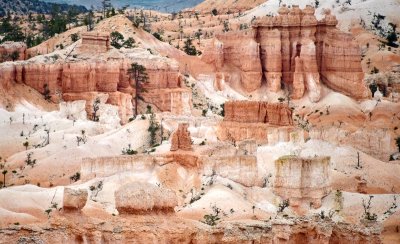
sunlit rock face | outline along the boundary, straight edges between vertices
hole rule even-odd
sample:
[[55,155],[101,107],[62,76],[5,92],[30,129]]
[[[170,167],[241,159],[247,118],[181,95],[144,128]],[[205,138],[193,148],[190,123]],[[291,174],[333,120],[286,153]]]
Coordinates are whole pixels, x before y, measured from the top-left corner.
[[[35,57],[34,61],[17,62],[0,65],[0,72],[4,75],[0,76],[0,81],[6,89],[11,83],[15,82],[28,85],[43,94],[47,88],[52,100],[57,103],[61,99],[68,101],[85,100],[88,115],[92,113],[91,106],[98,93],[105,93],[109,95],[108,104],[116,105],[119,109],[118,113],[122,124],[126,123],[132,115],[132,100],[136,93],[133,79],[128,72],[133,61],[145,66],[148,79],[142,86],[144,91],[141,96],[145,102],[153,104],[160,111],[166,111],[176,114],[191,114],[191,91],[182,85],[179,66],[175,61],[148,53],[133,54],[128,51],[115,57],[110,47],[108,35],[100,34],[88,34],[83,36],[81,43],[78,43],[73,55],[77,57],[70,60],[64,60],[56,55],[50,57]],[[140,59],[133,57],[131,55],[139,55]],[[83,58],[79,58],[81,54]]]
[[[338,22],[335,16],[331,15],[330,11],[325,11],[325,17],[318,22],[315,16],[315,9],[311,6],[301,9],[295,5],[290,9],[285,6],[280,8],[278,16],[271,16],[255,19],[251,30],[246,30],[218,35],[206,50],[203,60],[214,65],[216,70],[228,73],[240,70],[240,80],[241,88],[247,92],[252,92],[260,88],[264,81],[271,92],[279,92],[282,88],[290,90],[293,99],[299,99],[307,95],[313,103],[319,101],[321,97],[321,81],[329,87],[335,90],[357,99],[367,98],[370,94],[363,82],[364,75],[362,71],[360,50],[350,34],[339,31],[336,27]],[[235,69],[230,68],[232,65]]]
[[295,156],[284,156],[275,161],[276,175],[273,189],[275,193],[284,199],[288,199],[291,206],[296,207],[312,206],[314,208],[319,208],[321,205],[321,199],[331,192],[329,172],[330,158],[328,157],[302,158]]
[[[239,141],[250,139],[254,139],[258,142],[268,142],[289,141],[289,135],[293,128],[292,112],[286,104],[280,103],[272,103],[253,101],[231,101],[225,103],[224,107],[225,113],[224,121],[219,124],[218,131],[218,138],[222,140]],[[277,136],[276,140],[272,139],[272,135]]]
[[179,124],[178,129],[176,130],[172,136],[171,142],[171,146],[170,150],[173,151],[181,150],[188,151],[192,150],[192,143],[190,135],[190,131],[189,133],[188,128],[189,125],[186,123],[181,123],[183,124]]

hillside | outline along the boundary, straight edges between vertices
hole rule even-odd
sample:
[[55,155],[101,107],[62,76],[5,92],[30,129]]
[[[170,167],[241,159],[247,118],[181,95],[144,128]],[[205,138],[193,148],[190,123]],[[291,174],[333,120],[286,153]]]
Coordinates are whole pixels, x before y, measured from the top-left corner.
[[12,0],[14,1],[6,0],[0,0],[0,17],[5,16],[8,11],[13,14],[21,14],[25,15],[29,13],[34,13],[47,14],[51,12],[55,7],[59,7],[59,11],[67,11],[73,7],[80,12],[85,12],[87,11],[86,7],[79,5],[71,5],[63,3],[64,4],[50,3],[46,2],[37,0]]
[[215,9],[220,13],[235,12],[248,10],[257,6],[265,2],[265,0],[206,0],[201,3],[193,8],[195,10],[205,12],[210,12],[214,9]]

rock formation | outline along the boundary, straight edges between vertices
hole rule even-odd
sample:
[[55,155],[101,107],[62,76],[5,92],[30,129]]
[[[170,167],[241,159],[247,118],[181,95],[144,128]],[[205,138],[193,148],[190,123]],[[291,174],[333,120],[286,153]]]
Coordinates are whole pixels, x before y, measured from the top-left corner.
[[[362,71],[360,50],[350,34],[343,33],[336,29],[337,21],[335,16],[331,15],[330,11],[326,11],[323,19],[319,22],[314,15],[315,9],[309,6],[302,10],[296,4],[290,9],[284,6],[279,9],[279,16],[268,16],[255,20],[251,29],[238,32],[230,32],[216,36],[217,40],[214,40],[206,50],[203,60],[210,64],[214,64],[217,71],[228,73],[235,73],[239,69],[241,86],[247,93],[257,90],[265,80],[269,91],[276,92],[284,88],[289,90],[293,99],[301,99],[308,90],[308,95],[313,102],[317,102],[321,95],[321,81],[332,89],[357,99],[369,98],[369,92],[363,81],[364,76]],[[220,60],[225,60],[222,66]]]
[[88,196],[88,192],[86,189],[78,190],[73,189],[69,188],[65,188],[64,190],[63,201],[63,208],[65,211],[69,211],[80,210],[84,207],[87,201]]
[[[272,143],[280,141],[289,141],[289,134],[292,130],[293,121],[292,118],[292,112],[287,105],[282,103],[270,104],[266,102],[252,101],[230,101],[225,103],[224,108],[225,114],[224,121],[219,124],[218,131],[218,136],[220,140],[240,141],[250,139],[254,139],[258,142],[263,143],[268,142]],[[272,138],[272,134],[278,136],[279,138]]]
[[157,186],[147,183],[142,183],[134,182],[121,186],[115,193],[115,200],[116,208],[119,213],[126,213],[130,214],[141,213],[151,211],[174,212],[174,209],[178,204],[177,198],[174,192],[168,189],[161,188]]
[[110,48],[110,38],[108,34],[102,33],[93,33],[90,32],[82,34],[82,44],[80,47],[81,51],[86,51],[88,50],[96,52],[107,52]]
[[50,62],[47,56],[45,62],[36,62],[26,61],[0,65],[0,81],[6,89],[11,82],[23,83],[43,93],[46,84],[53,100],[57,101],[62,98],[66,101],[87,100],[87,113],[91,114],[90,105],[96,93],[106,93],[110,95],[107,103],[119,106],[119,113],[122,123],[126,123],[132,115],[132,97],[135,93],[131,85],[132,82],[128,74],[131,63],[137,62],[145,66],[149,79],[143,86],[146,91],[141,94],[145,101],[152,104],[162,111],[169,111],[175,114],[190,114],[191,108],[191,92],[186,88],[182,87],[178,63],[169,59],[155,56],[151,59],[132,57],[132,53],[128,50],[116,58],[110,58],[111,50],[107,52],[109,45],[107,37],[102,35],[84,35],[82,42],[70,56],[83,55],[89,57],[81,59],[54,60]]
[[266,102],[250,101],[230,101],[225,103],[224,108],[225,114],[224,121],[240,122],[245,123],[261,123],[279,126],[288,126],[293,125],[292,112],[286,104],[280,103],[270,104]]
[[[0,45],[0,62],[20,60],[25,60],[26,58],[26,53],[27,47],[25,43],[21,42],[5,42],[1,44]],[[16,54],[15,58],[13,56]]]
[[321,199],[327,195],[330,191],[329,169],[330,157],[301,158],[296,156],[284,156],[275,161],[276,175],[273,189],[274,193],[285,199],[289,199],[290,206],[295,207],[304,207],[304,205],[311,206],[318,209],[321,205]]
[[174,151],[181,150],[188,151],[192,150],[192,143],[190,135],[190,133],[188,129],[189,124],[185,123],[180,123],[177,129],[172,136],[171,143],[171,147],[170,151]]

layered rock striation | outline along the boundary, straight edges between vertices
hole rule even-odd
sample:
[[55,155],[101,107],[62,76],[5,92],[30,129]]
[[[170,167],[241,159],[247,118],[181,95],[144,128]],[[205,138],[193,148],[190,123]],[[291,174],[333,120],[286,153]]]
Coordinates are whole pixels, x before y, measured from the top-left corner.
[[[230,101],[225,103],[224,108],[225,114],[224,121],[219,124],[218,131],[218,138],[222,140],[241,141],[249,139],[253,139],[260,143],[282,141],[289,141],[290,137],[290,133],[293,129],[293,125],[292,112],[286,104],[280,103],[271,104],[266,102],[254,101]],[[273,138],[277,135],[280,138]]]
[[188,129],[189,124],[185,123],[181,123],[180,125],[179,123],[178,129],[173,133],[171,141],[171,146],[170,151],[174,151],[181,150],[188,151],[192,150],[192,142],[191,138],[190,133]]
[[[252,29],[236,32],[230,32],[216,36],[217,40],[214,40],[206,50],[203,60],[214,65],[217,71],[229,73],[239,71],[241,88],[247,92],[252,92],[260,88],[263,82],[266,82],[268,89],[273,92],[278,92],[283,88],[289,90],[293,99],[300,99],[307,93],[312,101],[317,102],[321,96],[321,81],[332,89],[357,99],[367,98],[371,95],[363,82],[363,74],[361,64],[361,55],[360,50],[350,34],[340,32],[336,27],[338,22],[335,16],[331,15],[330,11],[325,11],[325,17],[318,22],[314,15],[315,9],[309,6],[301,10],[296,4],[290,9],[284,6],[279,9],[279,16],[268,16],[254,20]],[[220,60],[224,61],[222,66]]]
[[[17,62],[0,65],[0,81],[6,89],[14,82],[28,85],[41,93],[45,93],[45,85],[54,101],[58,101],[62,99],[66,101],[87,100],[87,114],[91,113],[90,107],[97,93],[105,93],[109,95],[108,104],[119,106],[119,113],[122,123],[125,123],[132,114],[132,101],[135,94],[133,83],[128,71],[133,61],[145,66],[148,79],[143,85],[144,91],[141,95],[145,102],[153,104],[161,111],[169,111],[175,114],[190,114],[191,106],[191,92],[181,84],[181,75],[179,71],[179,65],[174,61],[153,55],[142,50],[128,50],[115,56],[115,50],[109,50],[108,38],[104,36],[89,35],[84,37],[81,44],[75,50],[71,50],[74,54],[69,56],[82,56],[82,58],[68,58],[68,56],[63,60],[58,59],[51,61],[46,55],[45,60]],[[149,57],[143,55],[151,55]]]
[[273,192],[284,199],[288,199],[291,206],[296,208],[297,207],[311,206],[318,209],[321,205],[321,199],[330,193],[330,180],[329,173],[330,157],[301,158],[296,156],[284,156],[275,161],[276,172]]

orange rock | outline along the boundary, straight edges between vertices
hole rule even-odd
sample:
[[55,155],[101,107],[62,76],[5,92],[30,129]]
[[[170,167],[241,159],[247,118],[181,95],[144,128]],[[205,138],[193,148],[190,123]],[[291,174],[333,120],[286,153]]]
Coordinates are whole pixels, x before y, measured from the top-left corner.
[[[204,61],[214,64],[217,72],[222,71],[233,73],[240,69],[241,85],[246,92],[251,92],[258,89],[265,79],[269,91],[278,92],[282,86],[292,91],[292,99],[300,99],[308,92],[311,101],[316,102],[321,98],[321,89],[320,80],[332,89],[357,99],[369,98],[369,92],[363,81],[363,74],[361,64],[361,54],[358,46],[350,34],[343,33],[336,29],[337,21],[335,16],[331,15],[330,11],[326,11],[324,20],[318,21],[314,15],[315,9],[309,6],[302,10],[294,4],[290,10],[285,6],[279,9],[279,16],[268,16],[258,19],[254,22],[253,29],[236,32],[230,32],[217,36],[217,40],[213,41],[204,53]],[[224,61],[223,65],[217,64],[216,60],[221,60],[222,55]],[[223,52],[216,51],[217,47],[217,42],[219,47],[223,46]]]
[[79,47],[80,51],[87,52],[87,51],[91,51],[96,53],[107,52],[110,48],[110,37],[108,34],[102,33],[97,33],[89,32],[91,33],[86,33],[82,34],[82,45]]
[[224,108],[225,112],[225,116],[224,121],[240,122],[247,123],[262,123],[274,125],[285,126],[293,125],[292,112],[287,105],[282,103],[270,104],[266,102],[250,101],[230,101],[225,103]]
[[174,151],[181,150],[188,151],[192,150],[192,143],[190,135],[188,128],[189,124],[185,123],[180,123],[182,124],[179,124],[178,128],[174,133],[172,136],[171,143],[171,147],[170,151]]

